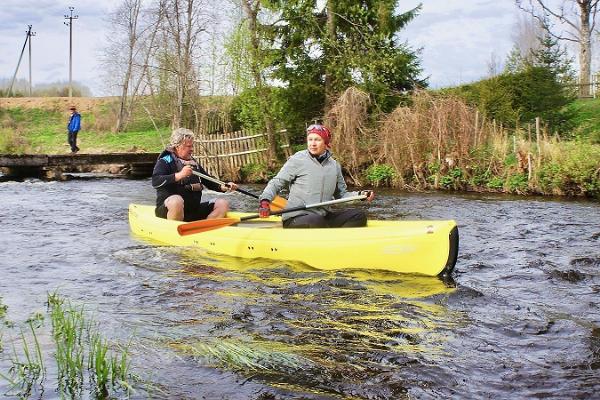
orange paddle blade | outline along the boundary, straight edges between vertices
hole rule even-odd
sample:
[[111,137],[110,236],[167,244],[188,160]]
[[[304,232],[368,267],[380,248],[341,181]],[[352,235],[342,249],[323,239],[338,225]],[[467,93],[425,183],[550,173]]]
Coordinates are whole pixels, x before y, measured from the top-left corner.
[[277,211],[282,210],[286,207],[287,203],[286,199],[279,196],[276,196],[270,204],[270,207],[271,211]]
[[189,223],[180,224],[177,228],[179,235],[182,236],[205,232],[208,231],[232,225],[240,222],[240,218],[215,218],[217,219],[212,219],[189,222]]

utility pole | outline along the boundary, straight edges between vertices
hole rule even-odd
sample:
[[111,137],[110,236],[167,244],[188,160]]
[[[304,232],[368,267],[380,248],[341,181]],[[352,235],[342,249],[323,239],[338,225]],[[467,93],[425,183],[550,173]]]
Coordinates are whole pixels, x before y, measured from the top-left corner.
[[10,97],[16,76],[18,72],[19,67],[22,60],[22,58],[27,42],[30,38],[29,34],[30,34],[32,25],[29,25],[29,28],[26,34],[26,38],[24,43],[22,49],[18,62],[18,63],[13,76],[11,82],[8,92],[8,96]]
[[70,15],[64,15],[65,19],[69,19],[69,22],[64,22],[65,25],[69,26],[69,35],[70,33],[69,40],[69,98],[73,97],[72,96],[72,31],[73,19],[78,19],[78,16],[73,14],[74,7],[70,6],[72,7],[68,7],[70,11]]
[[32,51],[31,47],[32,37],[36,35],[36,32],[31,32],[32,25],[29,25],[28,35],[29,53],[29,95],[31,98],[32,94]]

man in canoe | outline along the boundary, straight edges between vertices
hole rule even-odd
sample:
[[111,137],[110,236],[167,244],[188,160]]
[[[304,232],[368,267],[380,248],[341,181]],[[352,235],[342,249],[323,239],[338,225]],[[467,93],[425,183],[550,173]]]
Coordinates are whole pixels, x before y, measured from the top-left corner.
[[[374,191],[347,192],[347,187],[339,163],[333,158],[329,149],[331,134],[328,128],[318,123],[307,127],[307,149],[295,153],[284,165],[275,177],[270,180],[260,197],[259,206],[259,214],[263,217],[268,217],[270,213],[269,204],[284,186],[289,188],[289,196],[286,208],[290,208],[363,194],[367,195],[367,201],[372,201],[374,197]],[[333,211],[324,207],[319,207],[282,214],[284,228],[316,228],[339,227],[356,227],[365,226],[367,222],[366,212],[359,209],[348,209],[340,211]]]
[[201,202],[203,185],[214,191],[223,192],[237,190],[237,185],[232,182],[222,185],[194,175],[194,170],[207,176],[207,173],[192,156],[195,135],[190,129],[178,128],[172,132],[169,146],[161,153],[154,167],[152,178],[152,185],[157,191],[157,197],[155,213],[157,217],[187,222],[205,219],[223,218],[229,209],[229,204],[227,200],[219,198],[206,202]]

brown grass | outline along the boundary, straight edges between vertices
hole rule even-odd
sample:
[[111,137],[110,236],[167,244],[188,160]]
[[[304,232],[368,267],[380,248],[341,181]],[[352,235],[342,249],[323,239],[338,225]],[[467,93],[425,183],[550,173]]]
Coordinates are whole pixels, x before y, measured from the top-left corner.
[[345,91],[332,108],[326,118],[326,123],[333,131],[332,148],[338,158],[353,181],[353,185],[361,186],[361,171],[366,164],[373,161],[371,154],[374,144],[369,137],[369,128],[367,127],[368,113],[368,108],[371,102],[368,94],[354,87],[350,87]]

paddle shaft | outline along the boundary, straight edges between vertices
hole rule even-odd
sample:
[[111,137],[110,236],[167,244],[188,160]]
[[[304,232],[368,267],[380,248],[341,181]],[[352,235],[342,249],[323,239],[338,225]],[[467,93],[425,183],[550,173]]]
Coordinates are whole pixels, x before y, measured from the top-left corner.
[[[195,221],[178,225],[177,230],[180,235],[189,235],[208,231],[221,228],[239,223],[240,222],[252,219],[260,218],[260,214],[254,214],[239,218],[220,218]],[[365,195],[360,195],[318,203],[281,210],[272,212],[271,215],[278,215],[289,212],[305,210],[311,208],[320,207],[357,200],[362,200],[368,197]]]
[[[270,215],[280,215],[285,213],[304,210],[317,207],[322,207],[342,203],[348,202],[356,200],[363,200],[368,197],[365,195],[358,195],[355,196],[333,200],[324,202],[295,207],[290,208],[272,212],[270,212]],[[254,214],[239,218],[240,223],[242,221],[259,218],[261,214]]]
[[[206,175],[194,170],[191,170],[193,174],[200,177],[218,184],[228,187],[229,185],[226,183],[210,176]],[[241,193],[252,197],[259,200],[259,196],[253,193],[244,190],[239,188],[235,190]]]

